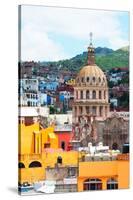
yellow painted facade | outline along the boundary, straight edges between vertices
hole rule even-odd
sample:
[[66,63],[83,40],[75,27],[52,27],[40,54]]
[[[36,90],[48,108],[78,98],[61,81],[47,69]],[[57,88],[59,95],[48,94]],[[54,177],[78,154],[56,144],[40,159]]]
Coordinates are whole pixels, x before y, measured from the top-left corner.
[[54,133],[54,127],[52,126],[45,129],[41,129],[39,123],[35,123],[35,124],[27,126],[23,125],[25,124],[20,124],[19,127],[19,145],[20,143],[19,150],[19,154],[37,154],[41,153],[44,148],[44,145],[48,143],[50,143],[50,148],[58,149],[58,138]]
[[[115,178],[118,182],[118,189],[129,188],[129,159],[124,158],[112,161],[93,161],[81,162],[79,161],[83,154],[76,151],[60,151],[58,148],[58,139],[54,132],[54,127],[49,127],[46,129],[40,129],[40,128],[38,123],[30,126],[26,126],[21,123],[19,137],[21,143],[19,151],[19,163],[23,164],[25,168],[19,168],[19,182],[22,183],[27,182],[32,183],[38,181],[44,180],[46,175],[45,172],[46,167],[54,167],[57,162],[58,155],[62,157],[62,166],[78,166],[77,189],[79,191],[83,191],[84,181],[90,178],[99,178],[102,182],[102,189],[107,189],[107,180],[111,178]],[[55,150],[52,152],[44,151],[44,144],[50,143],[50,147]],[[29,167],[34,162],[39,162],[41,166],[39,167]]]
[[118,189],[122,189],[130,187],[129,186],[129,160],[125,160],[121,161],[119,160],[115,160],[117,161],[101,161],[85,162],[81,162],[79,163],[79,167],[78,186],[78,191],[83,191],[83,189],[84,181],[88,179],[89,178],[97,178],[101,180],[102,182],[102,188],[103,190],[107,189],[107,181],[111,178],[113,178],[118,181]]

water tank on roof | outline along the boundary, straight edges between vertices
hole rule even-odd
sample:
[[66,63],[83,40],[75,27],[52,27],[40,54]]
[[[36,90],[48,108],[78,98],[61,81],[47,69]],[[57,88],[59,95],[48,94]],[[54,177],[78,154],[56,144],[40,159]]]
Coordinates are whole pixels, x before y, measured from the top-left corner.
[[127,143],[123,145],[122,153],[124,154],[129,153],[129,144]]

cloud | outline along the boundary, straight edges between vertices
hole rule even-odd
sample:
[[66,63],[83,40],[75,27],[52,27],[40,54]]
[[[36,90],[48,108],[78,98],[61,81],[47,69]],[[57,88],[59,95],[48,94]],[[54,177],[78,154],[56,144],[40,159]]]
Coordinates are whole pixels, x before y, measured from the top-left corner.
[[[81,9],[54,8],[50,8],[41,6],[23,6],[22,9],[22,59],[55,60],[62,59],[68,57],[65,51],[65,43],[61,45],[60,37],[67,37],[71,38],[70,41],[71,43],[74,38],[80,43],[81,40],[88,41],[89,39],[89,33],[92,32],[94,33],[94,40],[97,41],[107,42],[110,48],[116,49],[128,44],[128,38],[124,39],[123,29],[123,25],[120,20],[122,13],[110,11],[104,11]],[[52,34],[58,36],[57,40],[55,41],[49,36]]]
[[25,27],[22,33],[21,40],[21,54],[22,60],[34,60],[39,61],[43,60],[47,61],[49,60],[53,61],[62,59],[67,57],[68,56],[63,53],[64,52],[63,47],[59,44],[57,44],[49,38],[47,33],[42,31],[39,31],[30,27]]

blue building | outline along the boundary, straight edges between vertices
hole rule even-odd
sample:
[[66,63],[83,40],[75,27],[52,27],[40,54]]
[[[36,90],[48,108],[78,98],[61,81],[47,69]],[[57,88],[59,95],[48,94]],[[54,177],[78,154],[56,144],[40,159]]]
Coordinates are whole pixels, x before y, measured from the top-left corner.
[[39,90],[42,91],[46,90],[49,91],[56,91],[56,90],[58,86],[58,82],[55,81],[51,82],[47,82],[41,81],[39,84]]

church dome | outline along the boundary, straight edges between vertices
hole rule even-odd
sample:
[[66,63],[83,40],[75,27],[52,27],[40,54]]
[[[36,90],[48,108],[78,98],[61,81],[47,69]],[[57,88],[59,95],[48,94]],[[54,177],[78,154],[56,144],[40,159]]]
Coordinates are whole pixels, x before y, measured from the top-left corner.
[[106,77],[104,73],[98,66],[94,64],[95,65],[87,65],[82,68],[78,74],[76,80],[76,85],[79,84],[79,85],[83,84],[92,85],[106,85],[107,83]]

